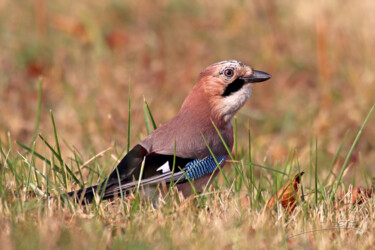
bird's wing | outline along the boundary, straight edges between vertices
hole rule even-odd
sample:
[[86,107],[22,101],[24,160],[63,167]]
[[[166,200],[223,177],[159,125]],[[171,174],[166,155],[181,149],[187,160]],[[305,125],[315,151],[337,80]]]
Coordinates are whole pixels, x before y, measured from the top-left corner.
[[[138,144],[123,158],[116,168],[111,174],[108,178],[108,184],[118,184],[119,179],[122,184],[130,182],[134,180],[142,179],[146,179],[165,174],[163,173],[171,172],[174,163],[175,169],[183,168],[187,164],[193,160],[172,155],[167,155],[159,154],[152,152],[150,153],[140,145]],[[142,177],[141,174],[142,166],[144,164],[143,168]]]
[[[179,157],[194,159],[201,159],[210,155],[209,147],[216,156],[228,154],[227,150],[223,143],[222,137],[230,150],[232,149],[233,143],[233,130],[231,125],[223,126],[217,123],[215,124],[219,130],[222,138],[214,127],[208,114],[206,115],[197,115],[197,112],[180,112],[179,114],[155,130],[139,144],[149,152],[153,152],[165,155],[173,155],[175,151]],[[203,112],[200,107],[199,113]]]
[[[120,190],[125,191],[132,189],[138,185],[150,185],[164,182],[168,183],[172,182],[177,183],[182,183],[188,181],[188,179],[197,179],[207,174],[211,174],[217,167],[216,162],[222,165],[227,156],[227,155],[218,156],[215,161],[214,157],[210,156],[202,159],[188,159],[171,155],[165,155],[152,153],[148,153],[142,146],[137,145],[128,153],[120,163],[115,171],[110,176],[107,183],[104,197],[110,197],[120,192]],[[118,184],[120,179],[121,187]]]

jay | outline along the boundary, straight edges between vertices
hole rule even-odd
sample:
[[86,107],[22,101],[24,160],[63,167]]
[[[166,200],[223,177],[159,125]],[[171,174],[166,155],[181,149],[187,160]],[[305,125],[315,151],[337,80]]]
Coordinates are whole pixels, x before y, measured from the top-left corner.
[[210,65],[198,76],[198,81],[184,101],[178,114],[155,130],[147,137],[128,152],[108,178],[101,184],[76,191],[68,193],[69,196],[74,196],[78,202],[91,202],[96,194],[101,195],[103,199],[113,198],[121,193],[127,194],[139,185],[155,192],[157,185],[163,183],[170,185],[175,185],[180,192],[184,195],[191,193],[193,184],[196,191],[201,192],[217,174],[217,162],[222,168],[228,155],[227,150],[216,129],[217,128],[229,149],[233,148],[233,129],[231,121],[236,112],[243,106],[251,94],[253,85],[258,82],[269,80],[272,76],[262,71],[257,71],[239,61],[233,60],[227,60]]

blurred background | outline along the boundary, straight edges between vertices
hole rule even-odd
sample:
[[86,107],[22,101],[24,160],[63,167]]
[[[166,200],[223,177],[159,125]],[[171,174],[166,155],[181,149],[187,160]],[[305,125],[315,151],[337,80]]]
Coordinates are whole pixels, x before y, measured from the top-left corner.
[[[30,145],[34,134],[37,116],[38,82],[43,79],[39,132],[49,141],[53,141],[53,131],[49,110],[53,112],[58,133],[63,141],[78,150],[87,160],[98,152],[114,146],[120,152],[126,147],[127,139],[129,88],[131,83],[131,147],[147,136],[143,110],[145,98],[158,125],[174,116],[195,82],[199,73],[210,64],[227,59],[236,59],[273,75],[272,79],[255,87],[252,98],[237,115],[239,147],[247,148],[249,125],[252,133],[253,161],[274,166],[285,162],[290,151],[297,154],[302,169],[307,168],[311,157],[311,141],[318,140],[319,170],[328,168],[339,145],[344,144],[335,167],[337,173],[362,123],[375,101],[375,2],[371,0],[353,2],[340,0],[324,1],[232,1],[227,0],[209,1],[185,0],[131,1],[109,0],[69,2],[65,1],[25,0],[18,1],[0,0],[0,139],[6,144],[9,138],[14,147],[21,151],[14,141]],[[375,148],[375,114],[372,114],[350,160],[351,173],[365,171],[374,176]],[[62,144],[62,150],[67,157],[73,154]]]

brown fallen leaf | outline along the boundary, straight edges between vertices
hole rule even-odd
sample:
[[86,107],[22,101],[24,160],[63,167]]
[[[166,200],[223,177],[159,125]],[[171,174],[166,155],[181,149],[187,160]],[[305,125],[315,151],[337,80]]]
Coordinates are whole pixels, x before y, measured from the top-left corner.
[[[371,198],[374,190],[373,187],[367,189],[363,187],[358,186],[354,186],[356,187],[353,187],[350,194],[349,194],[351,198],[351,203],[353,204],[357,204],[359,205]],[[343,193],[340,198],[339,201],[340,202],[344,202],[345,200],[345,198],[348,193]]]
[[282,203],[281,204],[287,211],[289,213],[293,212],[296,206],[297,200],[300,194],[300,189],[299,191],[298,185],[301,181],[301,177],[304,173],[305,172],[301,172],[294,177],[292,181],[288,181],[277,193],[277,195],[274,195],[267,203],[267,208],[271,208],[278,202]]

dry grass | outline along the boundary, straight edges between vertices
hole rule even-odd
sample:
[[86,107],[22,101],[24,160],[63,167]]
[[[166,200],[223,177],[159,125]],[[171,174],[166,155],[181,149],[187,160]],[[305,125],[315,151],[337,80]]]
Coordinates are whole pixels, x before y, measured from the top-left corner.
[[[0,5],[0,140],[0,224],[0,249],[119,248],[258,248],[374,248],[374,197],[358,205],[352,205],[352,197],[346,195],[346,205],[332,203],[331,196],[339,179],[337,197],[354,185],[370,188],[373,183],[375,155],[375,115],[370,116],[359,140],[347,158],[353,142],[375,100],[375,31],[375,2],[367,0],[356,3],[341,1],[201,1],[81,1],[69,4],[65,1],[15,1],[1,0]],[[237,59],[274,75],[269,82],[257,86],[250,101],[237,115],[237,140],[234,152],[237,159],[265,165],[288,173],[288,177],[266,170],[238,164],[247,181],[234,169],[234,163],[227,164],[225,172],[232,185],[229,189],[220,175],[212,190],[199,197],[190,197],[186,200],[176,197],[167,198],[164,205],[155,209],[145,201],[135,199],[100,203],[89,207],[64,206],[57,200],[44,200],[43,193],[56,194],[76,188],[83,183],[96,183],[109,173],[127,146],[127,128],[130,121],[130,146],[134,145],[147,135],[144,114],[143,97],[147,100],[158,125],[177,113],[183,99],[189,92],[200,71],[211,63],[226,59]],[[305,195],[291,215],[280,206],[272,210],[264,210],[267,200],[299,171],[306,171],[301,183]],[[292,235],[311,230],[336,227],[347,220],[359,222],[353,226],[364,233],[349,229],[335,229],[305,234],[288,239]],[[27,152],[15,142],[21,142],[50,161],[42,161],[34,154]],[[38,77],[43,76],[42,98],[38,109]],[[38,132],[58,151],[55,155],[38,136]],[[131,83],[131,120],[128,119],[129,83]],[[53,111],[57,132],[57,144],[49,110]],[[78,182],[68,173],[65,164],[74,172]],[[347,165],[341,182],[340,170]],[[247,137],[251,127],[251,140]]]

